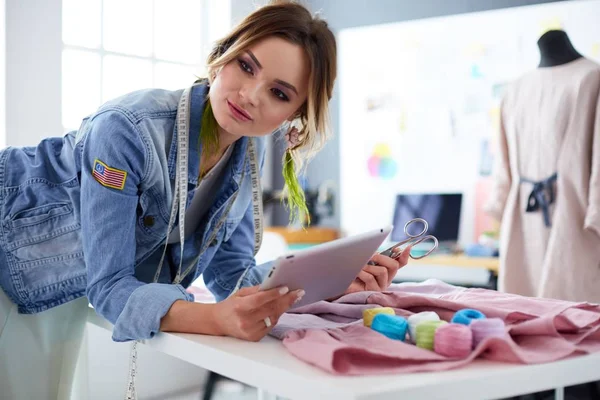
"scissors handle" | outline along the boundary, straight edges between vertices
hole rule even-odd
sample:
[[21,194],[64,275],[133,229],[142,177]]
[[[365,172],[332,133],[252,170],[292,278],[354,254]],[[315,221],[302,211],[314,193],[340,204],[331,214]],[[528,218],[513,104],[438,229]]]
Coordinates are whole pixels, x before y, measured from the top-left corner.
[[[413,218],[406,223],[404,227],[404,231],[406,235],[410,238],[417,238],[422,236],[425,235],[428,230],[428,223],[425,219],[421,218]],[[419,223],[423,224],[423,228],[419,233],[415,234],[411,234],[409,231],[409,226],[415,223]]]
[[385,256],[392,257],[396,252],[395,250],[401,247],[410,241],[412,239],[408,239],[400,242],[387,249],[382,252],[378,253]]
[[422,242],[426,240],[430,240],[433,241],[433,246],[424,254],[420,256],[415,257],[411,255],[409,256],[412,258],[416,260],[421,259],[427,256],[437,249],[439,244],[438,240],[435,236],[431,235],[427,235],[420,238],[411,244],[413,246]]
[[[394,253],[400,253],[405,249],[401,249],[400,251],[396,252],[396,250],[408,244],[410,246],[414,246],[424,241],[429,240],[433,242],[433,246],[423,255],[415,257],[410,253],[410,257],[416,260],[423,258],[427,256],[437,249],[439,244],[438,240],[435,236],[429,235],[416,238],[414,237],[400,242],[387,249],[379,254],[390,257],[394,257]],[[396,254],[397,257],[400,254]]]
[[[410,258],[417,260],[426,257],[439,247],[438,239],[432,235],[425,235],[428,229],[428,225],[427,221],[421,218],[414,218],[407,222],[404,227],[404,231],[408,238],[396,244],[380,253],[382,255],[394,258],[398,257],[404,249],[402,249],[398,252],[395,251],[406,244],[413,246],[423,242],[424,241],[429,240],[433,242],[433,246],[424,254],[416,257],[409,253]],[[419,222],[423,224],[423,229],[417,234],[411,234],[408,229],[410,225]],[[369,265],[375,265],[377,264],[371,261]]]

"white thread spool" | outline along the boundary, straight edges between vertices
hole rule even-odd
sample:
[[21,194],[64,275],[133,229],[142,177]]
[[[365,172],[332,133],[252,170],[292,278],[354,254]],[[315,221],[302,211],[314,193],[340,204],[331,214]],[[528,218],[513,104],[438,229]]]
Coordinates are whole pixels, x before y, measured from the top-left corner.
[[416,328],[419,323],[426,321],[439,321],[440,319],[437,313],[430,311],[422,312],[413,315],[408,318],[409,330],[410,337],[412,342],[416,344]]

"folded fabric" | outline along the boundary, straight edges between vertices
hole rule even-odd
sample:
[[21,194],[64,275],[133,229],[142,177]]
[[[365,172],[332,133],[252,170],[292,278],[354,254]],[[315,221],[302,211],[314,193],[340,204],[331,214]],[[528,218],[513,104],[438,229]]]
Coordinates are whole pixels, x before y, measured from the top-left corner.
[[[419,284],[404,284],[396,285],[386,292],[363,292],[346,295],[333,302],[320,302],[299,308],[282,316],[271,334],[283,340],[283,344],[290,353],[302,360],[334,374],[356,375],[443,370],[460,367],[479,357],[504,362],[532,364],[549,362],[577,355],[600,351],[600,306],[596,304],[571,302],[547,299],[525,297],[483,289],[468,289],[454,286],[435,280],[429,280]],[[362,324],[362,311],[375,306],[394,308],[395,314],[407,318],[414,314],[426,311],[436,312],[442,320],[450,321],[456,311],[467,308],[479,310],[489,318],[498,318],[505,322],[507,334],[502,337],[490,336],[480,341],[467,357],[449,357],[418,347],[413,344],[387,338]]]

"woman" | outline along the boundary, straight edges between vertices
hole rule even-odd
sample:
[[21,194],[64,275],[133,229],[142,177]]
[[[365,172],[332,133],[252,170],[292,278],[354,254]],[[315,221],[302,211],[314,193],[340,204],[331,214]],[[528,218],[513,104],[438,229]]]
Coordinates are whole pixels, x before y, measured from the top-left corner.
[[[209,76],[186,91],[143,90],[115,99],[84,120],[79,130],[60,138],[45,139],[36,147],[6,149],[0,153],[1,224],[0,241],[0,279],[2,306],[7,322],[0,332],[0,365],[17,349],[31,348],[32,358],[1,367],[0,386],[16,390],[22,375],[32,381],[32,364],[49,378],[47,392],[58,393],[58,382],[67,389],[72,371],[69,353],[46,350],[40,337],[59,337],[64,347],[67,333],[79,343],[87,300],[75,300],[85,295],[98,313],[114,324],[113,340],[126,341],[151,338],[158,330],[231,336],[254,341],[264,337],[285,311],[304,293],[281,288],[258,292],[264,268],[255,267],[254,252],[260,244],[261,224],[256,195],[260,193],[257,174],[264,160],[265,137],[293,122],[298,128],[287,128],[288,148],[283,169],[293,214],[305,209],[304,197],[296,179],[295,168],[324,144],[329,104],[336,74],[336,43],[327,25],[298,4],[277,2],[253,12],[216,45],[208,60]],[[407,251],[398,260],[376,255],[373,259],[379,266],[367,265],[347,291],[387,289],[398,268],[407,263]],[[201,274],[218,303],[199,305],[185,289]],[[59,315],[40,322],[44,315],[60,312],[71,317],[69,328]],[[16,328],[38,332],[27,338],[12,335]],[[23,381],[18,390],[30,390]],[[41,398],[35,392],[29,398]]]

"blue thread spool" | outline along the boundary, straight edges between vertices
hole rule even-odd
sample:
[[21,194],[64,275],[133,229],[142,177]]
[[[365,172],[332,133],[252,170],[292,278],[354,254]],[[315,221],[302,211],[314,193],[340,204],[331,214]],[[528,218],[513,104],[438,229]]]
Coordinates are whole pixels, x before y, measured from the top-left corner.
[[453,317],[451,321],[453,323],[463,324],[468,326],[474,320],[481,319],[485,319],[486,317],[484,314],[477,310],[473,309],[463,309],[456,312]]
[[405,340],[406,335],[408,328],[408,323],[406,319],[402,317],[394,315],[382,314],[377,314],[372,321],[371,328],[376,331],[382,334],[391,339],[403,341]]

